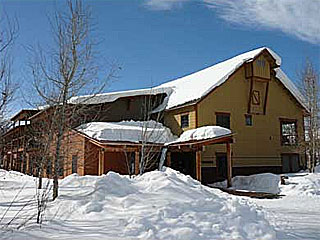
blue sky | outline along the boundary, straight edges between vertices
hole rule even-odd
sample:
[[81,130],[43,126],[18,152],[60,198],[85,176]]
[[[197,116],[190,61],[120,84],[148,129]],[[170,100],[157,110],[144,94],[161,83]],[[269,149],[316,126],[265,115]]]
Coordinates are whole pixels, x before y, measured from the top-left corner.
[[[297,81],[296,71],[301,68],[304,60],[308,57],[312,60],[318,69],[320,68],[320,0],[314,0],[303,1],[297,0],[263,0],[259,1],[249,0],[237,1],[223,0],[92,0],[85,2],[91,5],[97,28],[96,34],[102,42],[99,47],[99,51],[108,61],[118,63],[123,68],[118,73],[119,78],[109,86],[109,91],[141,88],[159,84],[209,66],[243,52],[263,46],[268,46],[278,53],[282,58],[282,68],[293,81]],[[21,84],[21,92],[28,88],[32,79],[28,72],[27,64],[30,58],[24,48],[28,45],[33,45],[38,43],[50,45],[50,27],[47,19],[55,10],[64,6],[65,1],[61,0],[52,1],[48,0],[37,1],[21,0],[1,0],[0,5],[1,14],[4,10],[9,14],[17,16],[20,29],[14,52],[15,58],[14,76]],[[22,99],[18,99],[19,107],[25,107],[26,103]]]

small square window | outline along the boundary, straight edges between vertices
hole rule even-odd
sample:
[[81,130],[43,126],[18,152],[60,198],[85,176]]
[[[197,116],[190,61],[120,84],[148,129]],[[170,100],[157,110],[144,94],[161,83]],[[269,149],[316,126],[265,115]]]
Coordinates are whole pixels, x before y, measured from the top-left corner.
[[253,124],[252,115],[245,115],[245,122],[246,126],[252,126]]
[[189,114],[184,114],[186,115],[181,115],[181,120],[180,118],[181,122],[181,126],[182,128],[186,128],[189,127]]
[[219,126],[230,129],[230,114],[228,113],[216,113],[216,125]]

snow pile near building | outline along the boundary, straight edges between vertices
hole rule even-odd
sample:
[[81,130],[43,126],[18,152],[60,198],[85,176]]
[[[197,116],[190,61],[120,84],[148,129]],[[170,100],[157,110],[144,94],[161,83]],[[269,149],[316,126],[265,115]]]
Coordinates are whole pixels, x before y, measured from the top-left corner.
[[81,125],[75,129],[86,135],[97,140],[106,141],[112,141],[129,142],[138,143],[144,141],[151,143],[161,143],[161,144],[175,140],[177,138],[171,133],[170,129],[164,126],[160,123],[150,120],[152,121],[133,121],[111,122],[93,122]]
[[112,239],[177,240],[234,239],[238,240],[251,239],[272,240],[276,239],[275,232],[266,219],[263,211],[247,200],[226,194],[218,190],[201,185],[197,180],[166,167],[165,171],[153,171],[137,177],[131,178],[112,172],[102,176],[86,176],[70,175],[60,182],[60,195],[54,202],[50,202],[46,211],[45,221],[41,228],[30,225],[20,231],[6,232],[0,233],[0,239],[43,239],[44,235],[46,239]]
[[172,142],[168,143],[168,145],[175,143],[187,142],[197,140],[204,140],[229,135],[232,133],[229,129],[218,126],[205,126],[199,128],[188,130],[182,133],[178,139]]
[[288,174],[289,179],[285,180],[286,184],[282,186],[282,192],[287,195],[298,195],[305,196],[320,197],[320,173],[297,173],[293,174]]
[[[280,177],[281,176],[270,173],[261,173],[263,174],[259,174],[247,176],[237,176],[232,178],[232,187],[229,189],[241,190],[255,192],[261,192],[266,193],[279,194],[280,192],[279,183],[280,185]],[[226,188],[227,186],[227,181],[223,181],[223,182],[214,183],[209,185],[215,187]]]

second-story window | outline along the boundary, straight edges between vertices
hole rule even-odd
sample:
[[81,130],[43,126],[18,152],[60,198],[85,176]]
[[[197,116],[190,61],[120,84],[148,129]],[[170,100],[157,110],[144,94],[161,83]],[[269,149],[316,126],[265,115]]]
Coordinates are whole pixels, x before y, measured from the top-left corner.
[[180,116],[181,127],[184,128],[190,127],[189,126],[189,114],[184,114]]
[[296,145],[297,143],[297,121],[295,120],[280,120],[281,134],[281,144],[284,145]]
[[216,125],[219,126],[230,129],[230,114],[228,113],[216,113]]
[[246,126],[252,126],[253,124],[252,115],[246,114],[245,117],[245,122]]

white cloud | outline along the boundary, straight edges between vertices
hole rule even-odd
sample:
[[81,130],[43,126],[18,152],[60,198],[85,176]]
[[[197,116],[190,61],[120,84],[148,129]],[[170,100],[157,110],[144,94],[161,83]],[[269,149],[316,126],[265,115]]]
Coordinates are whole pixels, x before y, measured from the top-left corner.
[[208,7],[214,9],[220,17],[229,22],[241,25],[245,25],[256,28],[262,28],[279,30],[283,32],[294,36],[302,40],[316,44],[320,44],[320,0],[240,0],[203,0]]
[[145,4],[152,9],[157,10],[170,10],[175,7],[181,7],[183,3],[190,1],[191,0],[145,0]]

